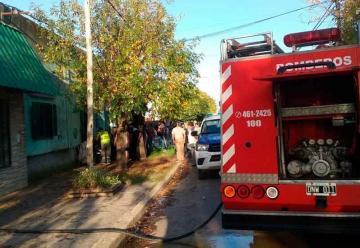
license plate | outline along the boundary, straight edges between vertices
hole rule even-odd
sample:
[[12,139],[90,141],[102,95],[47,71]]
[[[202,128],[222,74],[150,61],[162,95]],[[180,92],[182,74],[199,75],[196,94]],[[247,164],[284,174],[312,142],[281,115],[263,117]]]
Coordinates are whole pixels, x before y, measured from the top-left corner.
[[306,183],[306,193],[307,195],[324,196],[336,196],[336,183]]
[[212,157],[211,155],[210,161],[220,161],[221,157],[221,155],[213,155]]

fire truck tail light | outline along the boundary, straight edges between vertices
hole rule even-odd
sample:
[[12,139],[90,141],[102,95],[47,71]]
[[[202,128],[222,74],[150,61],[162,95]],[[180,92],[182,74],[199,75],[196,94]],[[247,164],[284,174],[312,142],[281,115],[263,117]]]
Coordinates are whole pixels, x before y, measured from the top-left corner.
[[223,191],[225,196],[228,198],[233,198],[235,196],[236,192],[235,188],[233,186],[229,185],[225,187]]
[[245,185],[240,185],[238,189],[237,190],[238,196],[241,198],[245,198],[249,197],[250,193],[250,191],[249,187],[248,187]]
[[251,190],[251,192],[252,196],[256,199],[262,199],[260,198],[264,197],[265,193],[265,191],[262,186],[256,185],[258,186],[253,186]]
[[341,36],[340,35],[340,30],[336,28],[328,28],[330,29],[325,29],[313,31],[296,33],[289,34],[284,37],[284,41],[285,45],[289,47],[307,45],[313,45],[326,43],[332,41],[336,41],[340,40]]
[[277,188],[272,186],[268,187],[266,190],[266,194],[268,198],[272,199],[276,199],[278,197],[279,193]]

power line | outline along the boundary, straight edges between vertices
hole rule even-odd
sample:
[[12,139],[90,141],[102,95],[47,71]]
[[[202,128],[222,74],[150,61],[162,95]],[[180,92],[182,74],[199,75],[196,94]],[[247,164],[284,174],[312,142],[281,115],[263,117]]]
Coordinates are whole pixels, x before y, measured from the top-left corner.
[[303,7],[299,8],[289,11],[272,16],[262,19],[248,23],[237,26],[222,30],[206,34],[202,35],[187,39],[183,39],[186,41],[190,41],[207,38],[215,36],[226,33],[232,31],[250,26],[276,18],[282,16],[296,12],[316,6],[321,4],[324,2],[320,2],[318,3],[313,4]]
[[315,26],[314,26],[313,30],[317,30],[322,24],[326,18],[329,11],[333,4],[333,2],[332,2],[321,17]]
[[13,10],[17,10],[19,12],[23,15],[25,15],[38,22],[39,23],[47,25],[49,24],[44,21],[39,19],[30,13],[31,12],[24,11],[14,6],[1,2],[0,1],[0,6],[1,4]]
[[119,16],[124,22],[125,20],[123,16],[120,12],[114,5],[110,0],[106,0],[106,1],[113,9]]

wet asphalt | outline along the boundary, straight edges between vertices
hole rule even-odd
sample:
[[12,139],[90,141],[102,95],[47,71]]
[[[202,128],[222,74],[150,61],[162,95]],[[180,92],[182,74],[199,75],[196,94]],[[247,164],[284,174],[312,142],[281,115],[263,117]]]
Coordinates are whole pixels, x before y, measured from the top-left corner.
[[[149,245],[148,247],[164,247],[168,248],[193,247],[208,247],[225,248],[229,247],[250,248],[285,248],[289,247],[294,248],[314,247],[318,248],[323,247],[360,247],[359,237],[353,235],[331,234],[306,234],[294,232],[280,232],[270,231],[266,232],[238,230],[225,230],[221,228],[221,216],[219,212],[206,226],[198,231],[194,234],[182,239],[173,242]],[[220,202],[220,196],[219,191],[220,183],[220,179],[217,172],[209,173],[208,178],[203,180],[197,179],[197,171],[196,167],[191,167],[189,173],[176,187],[171,197],[170,203],[164,210],[164,215],[156,219],[156,231],[152,234],[159,236],[174,237],[185,233],[191,230],[200,224],[208,218],[216,208]]]

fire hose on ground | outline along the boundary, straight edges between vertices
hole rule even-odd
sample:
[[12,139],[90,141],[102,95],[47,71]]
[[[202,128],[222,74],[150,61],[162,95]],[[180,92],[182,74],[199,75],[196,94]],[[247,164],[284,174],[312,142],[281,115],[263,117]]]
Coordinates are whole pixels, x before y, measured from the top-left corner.
[[149,240],[156,241],[170,242],[182,239],[186,237],[190,236],[207,225],[216,215],[221,208],[223,203],[220,203],[210,216],[202,223],[190,231],[183,234],[172,237],[161,237],[143,233],[135,231],[133,231],[129,228],[125,229],[117,228],[106,228],[72,229],[26,229],[4,228],[0,228],[0,232],[14,233],[23,234],[41,234],[56,233],[77,234],[100,233],[106,233],[110,232],[115,233],[123,233],[130,236],[137,238]]

